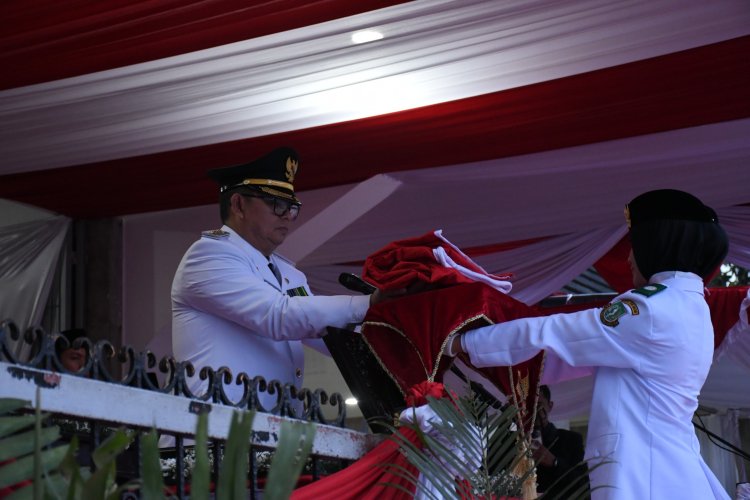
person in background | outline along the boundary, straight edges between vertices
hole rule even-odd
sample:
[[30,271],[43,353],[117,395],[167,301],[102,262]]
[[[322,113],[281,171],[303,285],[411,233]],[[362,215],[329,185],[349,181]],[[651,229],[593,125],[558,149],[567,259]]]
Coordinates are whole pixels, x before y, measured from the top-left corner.
[[560,497],[566,491],[568,495],[582,487],[587,491],[588,475],[587,469],[583,463],[584,455],[584,449],[583,438],[579,433],[564,429],[558,429],[549,419],[549,415],[554,405],[551,399],[551,391],[547,385],[541,385],[539,394],[534,436],[538,431],[540,440],[536,446],[532,442],[533,456],[534,460],[537,465],[537,489],[539,493],[546,492],[551,498]]
[[[293,191],[300,164],[298,153],[289,147],[281,147],[256,160],[237,166],[211,170],[207,175],[219,185],[219,210],[223,227],[207,232],[187,250],[174,276],[171,293],[173,318],[172,325],[173,354],[179,360],[191,361],[195,368],[228,366],[235,378],[240,372],[301,387],[303,382],[303,343],[327,354],[327,349],[320,338],[329,326],[343,327],[362,321],[370,305],[386,298],[378,289],[371,295],[313,296],[303,273],[274,250],[284,241],[299,213],[302,204]],[[229,398],[236,403],[242,395],[242,387],[232,384],[223,386]],[[261,402],[268,409],[276,399],[262,393]],[[191,382],[191,390],[196,390],[200,383],[195,376]]]
[[666,189],[645,192],[625,206],[632,250],[629,258],[635,289],[618,296],[607,306],[573,313],[521,319],[479,328],[451,340],[451,353],[466,352],[476,366],[508,366],[527,360],[542,350],[571,368],[588,367],[595,377],[586,448],[593,499],[679,498],[685,500],[728,499],[727,493],[702,458],[692,422],[693,415],[698,406],[698,396],[710,369],[713,354],[714,336],[709,309],[704,297],[704,282],[716,272],[728,252],[728,240],[715,212],[691,194],[676,190]]
[[62,341],[57,342],[55,347],[57,356],[62,366],[67,370],[74,373],[80,371],[85,364],[88,358],[88,354],[87,350],[84,346],[77,348],[73,348],[74,341],[79,338],[85,338],[87,335],[85,329],[75,328],[59,332],[69,341],[66,347]]

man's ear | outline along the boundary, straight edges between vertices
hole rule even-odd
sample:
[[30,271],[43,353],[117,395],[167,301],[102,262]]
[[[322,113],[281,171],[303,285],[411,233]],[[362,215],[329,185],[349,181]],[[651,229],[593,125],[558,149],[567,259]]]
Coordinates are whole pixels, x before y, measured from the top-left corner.
[[548,401],[549,410],[551,411],[554,405],[553,401]]
[[230,207],[230,214],[241,218],[244,216],[242,210],[244,201],[242,196],[238,193],[233,193],[230,198],[229,209]]

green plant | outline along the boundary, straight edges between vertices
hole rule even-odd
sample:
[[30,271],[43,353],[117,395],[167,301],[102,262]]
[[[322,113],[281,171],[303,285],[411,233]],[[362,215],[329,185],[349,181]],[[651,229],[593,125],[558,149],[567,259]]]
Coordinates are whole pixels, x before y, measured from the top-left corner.
[[[78,445],[76,436],[68,444],[58,444],[60,433],[58,425],[44,426],[48,417],[39,411],[39,396],[37,391],[36,413],[32,415],[20,413],[30,406],[30,402],[16,399],[0,398],[0,489],[17,485],[16,490],[3,497],[10,500],[29,499],[66,498],[70,500],[94,500],[119,498],[124,490],[139,488],[143,499],[164,499],[166,490],[161,473],[157,433],[153,430],[141,439],[142,452],[141,479],[118,486],[115,479],[115,459],[134,439],[136,433],[117,430],[93,452],[92,458],[97,470],[93,472],[77,464],[75,458]],[[282,422],[280,441],[273,459],[263,497],[272,500],[288,499],[311,450],[315,429],[312,423]],[[247,497],[248,457],[254,412],[236,412],[233,416],[219,474],[216,495],[218,500],[228,500]],[[195,463],[192,473],[191,499],[200,500],[210,498],[210,471],[208,455],[207,414],[201,414],[198,420],[196,432]]]
[[10,500],[31,498],[36,499],[56,498],[81,499],[114,499],[120,497],[123,489],[133,485],[118,487],[115,481],[115,459],[132,441],[134,434],[120,430],[115,432],[93,452],[92,458],[96,468],[95,472],[79,467],[74,459],[79,445],[75,437],[68,443],[59,443],[60,433],[57,425],[44,426],[50,415],[40,413],[38,389],[35,414],[23,414],[22,411],[30,406],[30,402],[11,398],[0,398],[0,465],[0,489],[14,487],[14,491],[5,497]]
[[[492,411],[489,405],[472,396],[461,398],[450,395],[446,398],[427,397],[428,405],[433,415],[429,417],[414,415],[414,422],[403,423],[402,427],[411,429],[417,434],[418,444],[406,439],[392,427],[393,433],[389,438],[396,440],[409,462],[419,470],[416,474],[401,466],[390,464],[386,465],[396,475],[406,479],[427,498],[465,498],[473,495],[479,498],[491,498],[495,496],[519,496],[524,482],[532,471],[518,472],[525,457],[514,452],[518,436],[514,420],[517,413],[515,407],[510,406],[499,412]],[[423,431],[427,419],[431,428],[428,432]],[[400,489],[399,485],[390,485]]]
[[[407,459],[419,472],[413,473],[404,467],[392,464],[385,465],[396,475],[406,479],[426,498],[443,499],[457,499],[464,498],[487,499],[524,496],[524,486],[535,479],[532,457],[526,446],[521,444],[522,454],[518,452],[519,445],[523,440],[516,424],[517,412],[516,407],[508,406],[501,411],[496,410],[475,396],[471,394],[463,397],[450,396],[439,399],[427,396],[430,417],[414,415],[413,422],[402,423],[402,427],[413,430],[417,434],[418,442],[413,444],[393,427],[386,424],[394,433],[389,437],[398,443]],[[565,491],[565,499],[588,499],[589,491]],[[405,491],[401,486],[390,485]]]
[[[311,451],[315,429],[314,424],[310,423],[283,421],[281,427],[280,440],[274,454],[263,495],[264,499],[281,500],[289,497]],[[231,500],[237,498],[246,498],[248,494],[247,485],[250,439],[255,412],[234,412],[221,463],[215,497],[219,500]],[[195,460],[191,476],[191,499],[197,500],[208,499],[210,495],[210,473],[207,428],[208,416],[202,413],[198,420],[194,453]],[[142,442],[143,464],[143,499],[164,499],[164,484],[160,470],[159,453],[156,434],[152,431]]]

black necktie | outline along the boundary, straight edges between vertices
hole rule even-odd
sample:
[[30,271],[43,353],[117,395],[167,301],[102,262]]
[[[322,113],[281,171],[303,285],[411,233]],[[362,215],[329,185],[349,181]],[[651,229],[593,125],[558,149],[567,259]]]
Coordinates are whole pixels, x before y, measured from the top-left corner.
[[280,272],[276,266],[271,262],[268,263],[269,267],[273,273],[277,280],[280,286],[282,281]]

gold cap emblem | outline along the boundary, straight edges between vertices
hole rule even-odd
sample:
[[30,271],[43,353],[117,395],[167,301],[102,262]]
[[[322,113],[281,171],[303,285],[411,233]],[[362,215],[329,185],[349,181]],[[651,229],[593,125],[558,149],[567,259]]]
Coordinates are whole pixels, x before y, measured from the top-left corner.
[[296,174],[298,167],[298,162],[290,157],[288,157],[286,161],[286,177],[288,182],[292,183]]
[[625,205],[624,212],[625,217],[627,224],[628,229],[632,228],[631,227],[631,219],[629,205]]

